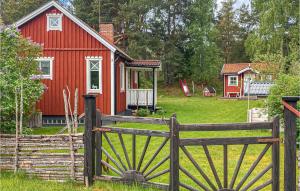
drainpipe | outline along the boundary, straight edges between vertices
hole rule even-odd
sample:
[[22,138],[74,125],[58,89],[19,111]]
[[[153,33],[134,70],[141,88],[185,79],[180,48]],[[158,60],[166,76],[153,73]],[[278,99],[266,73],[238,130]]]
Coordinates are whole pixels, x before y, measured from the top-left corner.
[[153,87],[152,85],[153,89],[153,101],[152,99],[153,103],[152,108],[153,108],[153,112],[155,112],[155,68],[153,68],[153,85],[152,83]]

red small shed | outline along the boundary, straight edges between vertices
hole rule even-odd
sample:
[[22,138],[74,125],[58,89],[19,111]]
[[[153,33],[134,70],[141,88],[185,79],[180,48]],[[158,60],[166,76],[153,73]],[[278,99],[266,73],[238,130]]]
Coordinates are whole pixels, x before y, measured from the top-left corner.
[[203,96],[207,97],[211,97],[216,96],[216,92],[215,88],[211,87],[205,87],[203,90]]
[[[157,72],[160,68],[161,64],[159,60],[136,60],[132,58],[114,44],[114,33],[112,24],[101,24],[99,33],[64,8],[58,2],[51,1],[16,22],[15,25],[20,31],[23,36],[42,45],[42,56],[37,59],[42,75],[33,77],[40,78],[46,87],[44,93],[37,104],[38,109],[43,113],[43,119],[56,119],[64,116],[64,108],[62,91],[67,85],[72,93],[78,87],[79,93],[78,115],[84,113],[84,104],[83,95],[90,94],[97,94],[96,100],[97,108],[106,114],[121,114],[127,109],[129,105],[135,103],[129,103],[130,98],[136,97],[148,100],[138,100],[140,105],[145,102],[155,109],[157,94]],[[138,89],[138,71],[146,70],[153,72],[153,85],[152,89],[146,90],[148,97],[143,96],[146,91]],[[70,100],[72,105],[74,100]]]

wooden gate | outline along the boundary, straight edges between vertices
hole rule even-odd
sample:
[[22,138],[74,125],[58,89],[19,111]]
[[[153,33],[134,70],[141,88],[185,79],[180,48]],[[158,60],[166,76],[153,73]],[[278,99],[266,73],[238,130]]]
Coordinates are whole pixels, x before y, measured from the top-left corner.
[[[130,183],[138,183],[172,191],[184,190],[211,190],[215,191],[260,190],[265,188],[268,190],[279,191],[279,118],[277,117],[270,122],[246,123],[224,124],[179,124],[174,114],[169,120],[161,119],[113,116],[96,116],[95,99],[93,96],[86,96],[85,147],[85,164],[84,173],[86,185],[91,185],[94,180],[99,180],[118,181]],[[157,131],[110,127],[102,124],[102,120],[117,122],[128,122],[165,125],[169,126],[169,131]],[[200,132],[208,131],[215,132],[233,131],[236,132],[248,131],[254,133],[249,137],[243,137],[230,135],[222,138],[184,137],[185,131]],[[223,156],[222,160],[216,164],[211,153],[211,147],[221,147],[223,152],[217,154],[217,157]],[[230,149],[234,148],[239,146],[242,148],[240,152],[236,151],[234,153],[237,157],[236,165],[234,167],[228,162],[235,159],[230,158]],[[148,146],[154,142],[158,144],[149,158],[144,156],[149,152]],[[251,153],[249,147],[256,145],[255,149],[261,149],[257,157]],[[260,165],[267,152],[271,152],[271,159],[265,160],[266,164]],[[152,180],[158,177],[166,177],[169,172],[169,179],[165,182]],[[261,130],[270,133],[270,136],[259,136],[255,133]],[[205,157],[200,159],[191,149],[197,149],[196,152],[203,152]],[[264,182],[260,182],[266,173],[271,173],[270,178]],[[145,140],[143,146],[137,147],[137,141],[141,138]],[[252,162],[249,167],[242,166],[246,162]],[[247,155],[254,161],[245,161]],[[110,170],[109,172],[103,172],[103,167]],[[246,169],[245,173],[241,173],[241,169]],[[194,168],[193,174],[189,169]],[[123,137],[127,136],[126,141]],[[222,169],[217,168],[219,165]],[[220,175],[222,171],[222,178]]]
[[[271,185],[273,191],[279,191],[279,118],[280,117],[275,117],[271,122],[257,123],[213,124],[198,124],[188,125],[180,124],[177,122],[175,117],[172,117],[171,122],[173,124],[171,132],[171,143],[173,143],[171,150],[171,163],[173,163],[173,175],[175,176],[171,182],[170,186],[170,190],[174,191],[179,190],[180,187],[189,190],[220,190],[235,191],[239,190],[243,191],[250,190],[256,191]],[[254,132],[258,130],[270,130],[270,136],[263,137],[259,137],[254,134],[253,137],[239,137],[217,138],[180,138],[179,132],[190,131],[244,131],[249,130]],[[254,145],[264,145],[259,155],[253,160],[251,166],[247,167],[247,172],[241,175],[240,170],[249,146]],[[242,149],[237,160],[231,177],[229,177],[228,153],[229,147],[235,147],[238,145],[242,145]],[[223,156],[222,172],[223,180],[220,177],[220,170],[217,169],[211,155],[209,147],[211,148],[215,146],[222,146],[222,154],[218,153],[218,157]],[[272,155],[272,160],[260,170],[257,173],[250,181],[249,178],[270,148]],[[198,153],[202,149],[205,157],[204,157],[198,162],[188,149],[196,148]],[[187,160],[196,170],[198,174],[192,174],[183,166],[182,161],[186,162]],[[270,179],[258,185],[253,185],[257,182],[270,170],[272,171]],[[190,184],[186,184],[181,181],[185,177],[195,183],[195,187]],[[209,166],[210,170],[204,170],[203,166]],[[210,171],[211,175],[206,174]],[[180,172],[182,175],[178,176]]]

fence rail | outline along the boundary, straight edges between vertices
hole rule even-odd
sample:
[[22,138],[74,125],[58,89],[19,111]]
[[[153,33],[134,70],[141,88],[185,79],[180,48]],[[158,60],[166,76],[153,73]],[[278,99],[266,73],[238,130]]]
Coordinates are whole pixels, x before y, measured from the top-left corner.
[[[17,145],[16,144],[16,139],[15,135],[7,134],[0,134],[0,170],[21,170],[28,174],[37,176],[43,179],[51,180],[64,181],[71,179],[77,181],[83,181],[83,154],[78,151],[83,148],[83,134],[72,135],[72,141],[69,140],[69,135],[24,135],[19,137]],[[70,143],[73,144],[74,151],[70,152]]]

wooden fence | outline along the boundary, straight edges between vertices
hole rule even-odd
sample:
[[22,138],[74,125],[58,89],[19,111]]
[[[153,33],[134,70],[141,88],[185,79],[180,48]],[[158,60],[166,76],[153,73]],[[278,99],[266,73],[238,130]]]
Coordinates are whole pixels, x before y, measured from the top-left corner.
[[[139,184],[172,191],[178,191],[181,187],[190,190],[246,190],[252,186],[258,186],[253,190],[259,190],[268,186],[272,191],[279,191],[279,117],[269,122],[246,123],[224,124],[180,124],[174,115],[169,119],[161,119],[115,116],[101,116],[101,114],[96,112],[95,97],[86,95],[85,104],[86,121],[85,128],[85,160],[84,175],[86,186],[93,185],[94,180],[115,181],[129,183],[139,183]],[[240,131],[246,130],[254,132],[252,137],[202,138],[180,138],[180,132],[189,131]],[[169,127],[169,131],[156,131],[136,129],[109,127],[102,125],[102,120],[109,120],[115,122],[128,122],[165,125]],[[238,172],[244,162],[244,157],[249,145],[260,145],[264,146],[261,152],[251,165],[244,175]],[[224,173],[224,182],[221,184],[220,177],[207,146],[221,146],[224,148],[223,155],[223,162],[222,166]],[[234,171],[231,181],[229,180],[228,149],[229,144],[230,147],[243,146],[243,150],[239,157],[239,161]],[[186,147],[203,148],[205,152],[209,167],[213,173],[213,176],[209,176],[202,168],[202,164],[197,163],[194,156],[190,153]],[[272,154],[268,164],[261,172],[256,168],[269,149]],[[158,146],[150,153],[148,153],[149,158],[145,158],[145,154],[149,151],[150,143],[152,136],[158,142]],[[255,136],[255,130],[269,130],[270,136]],[[271,178],[265,182],[257,183],[265,173],[271,171]],[[187,176],[187,180],[196,184],[193,186],[183,182],[178,175],[181,173]],[[143,146],[138,147],[142,152],[137,152],[136,142],[143,136],[145,141]],[[197,175],[189,173],[191,172],[183,166],[187,164],[198,171]],[[170,178],[166,182],[160,181],[160,178],[155,179],[163,175]],[[103,167],[110,169],[112,173],[106,174],[102,171]],[[119,142],[113,142],[109,137],[119,137]],[[199,174],[208,182],[203,184],[199,179]],[[133,144],[125,144],[124,137],[127,133],[127,141]],[[254,179],[249,178],[251,174],[255,174]],[[104,160],[105,155],[111,163]],[[162,150],[168,144],[169,148]],[[163,156],[157,157],[162,152]],[[137,153],[141,154],[137,158]],[[252,173],[257,170],[257,174]]]
[[[83,148],[83,134],[72,135],[70,141],[69,135],[24,135],[19,137],[17,141],[15,135],[7,134],[0,134],[0,170],[6,170],[15,171],[20,170],[30,175],[34,175],[43,179],[61,181],[70,180],[83,181],[83,164],[84,158],[83,151],[81,154],[79,149]],[[73,150],[69,149],[72,143]]]

